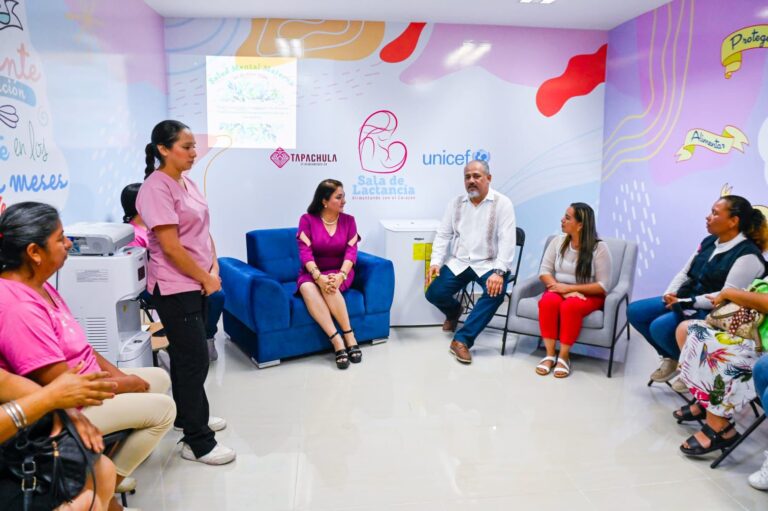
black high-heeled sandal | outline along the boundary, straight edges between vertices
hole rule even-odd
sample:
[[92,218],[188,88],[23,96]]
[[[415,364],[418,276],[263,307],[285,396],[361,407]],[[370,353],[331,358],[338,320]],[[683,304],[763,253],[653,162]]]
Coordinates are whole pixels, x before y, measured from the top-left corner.
[[706,454],[718,450],[723,450],[731,446],[742,436],[737,431],[732,437],[726,438],[722,436],[731,430],[735,429],[735,423],[729,423],[727,426],[718,432],[714,431],[708,424],[704,425],[701,430],[710,441],[710,446],[705,448],[701,444],[694,434],[686,440],[688,447],[681,445],[680,450],[685,454],[691,456],[697,456]]
[[[346,350],[350,360],[353,363],[360,363],[362,359],[362,353],[360,349],[358,344],[348,347]],[[354,332],[351,328],[350,330],[346,331],[342,331],[343,334],[349,334]]]
[[[350,363],[348,355],[346,349],[342,348],[334,352],[335,356],[336,365],[338,369],[347,369]],[[328,338],[331,342],[334,337],[340,333],[338,331]]]

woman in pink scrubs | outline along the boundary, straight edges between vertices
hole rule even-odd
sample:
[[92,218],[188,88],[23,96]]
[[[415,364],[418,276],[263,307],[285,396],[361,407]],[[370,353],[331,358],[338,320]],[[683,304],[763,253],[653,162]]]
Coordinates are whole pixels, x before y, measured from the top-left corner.
[[209,366],[205,324],[207,312],[207,297],[222,288],[214,244],[209,231],[210,220],[207,202],[193,181],[183,174],[192,167],[196,156],[195,140],[188,127],[178,121],[164,120],[154,127],[150,142],[146,147],[146,176],[138,194],[136,207],[148,230],[148,249],[149,255],[147,287],[167,334],[171,364],[172,391],[177,407],[176,427],[184,430],[182,458],[212,465],[221,465],[234,461],[236,452],[217,443],[214,432],[227,426],[223,419],[209,416],[209,406],[204,386]]

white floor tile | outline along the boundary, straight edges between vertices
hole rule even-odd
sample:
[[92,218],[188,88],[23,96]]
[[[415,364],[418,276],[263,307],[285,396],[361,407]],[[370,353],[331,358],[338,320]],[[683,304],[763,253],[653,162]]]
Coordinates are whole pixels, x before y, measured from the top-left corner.
[[689,459],[679,453],[678,445],[695,430],[694,425],[677,425],[670,413],[684,402],[663,385],[645,386],[658,360],[636,332],[627,352],[626,340],[617,345],[617,358],[613,378],[607,379],[605,353],[591,348],[573,356],[573,376],[563,380],[535,375],[534,368],[543,354],[530,339],[508,338],[507,356],[500,356],[501,334],[492,331],[478,338],[470,367],[458,364],[448,353],[450,335],[433,328],[394,328],[387,344],[363,346],[363,363],[339,372],[330,353],[284,361],[279,366],[260,370],[232,343],[218,338],[219,360],[213,364],[206,384],[212,413],[226,418],[230,426],[216,438],[238,451],[238,461],[225,467],[210,467],[180,459],[179,433],[170,433],[137,472],[138,492],[128,503],[145,511],[246,510],[466,511],[523,510],[677,509],[716,510],[768,509],[768,494],[747,487],[746,476],[762,464],[762,451],[768,447],[768,426],[761,428],[715,471],[709,468],[710,460]]

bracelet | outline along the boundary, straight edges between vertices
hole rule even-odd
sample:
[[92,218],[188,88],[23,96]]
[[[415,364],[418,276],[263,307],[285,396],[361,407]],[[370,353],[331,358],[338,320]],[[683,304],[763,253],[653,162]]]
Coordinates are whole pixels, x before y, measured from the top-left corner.
[[322,275],[322,274],[318,268],[314,268],[310,273],[313,279],[313,280],[317,281]]
[[348,276],[346,272],[342,270],[341,270],[338,272],[342,275],[343,275],[344,280],[346,280]]
[[3,410],[6,412],[11,419],[17,429],[20,430],[24,428],[28,425],[26,416],[22,408],[14,401],[10,401],[2,405]]

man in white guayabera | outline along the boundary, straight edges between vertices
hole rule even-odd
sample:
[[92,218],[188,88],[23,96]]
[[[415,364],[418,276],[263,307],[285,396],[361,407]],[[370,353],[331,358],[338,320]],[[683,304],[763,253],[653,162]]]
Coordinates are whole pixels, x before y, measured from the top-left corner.
[[[441,310],[446,316],[442,331],[455,332],[449,350],[460,363],[470,364],[472,359],[469,351],[476,338],[489,323],[505,296],[506,279],[515,256],[516,234],[515,215],[513,205],[509,198],[490,188],[492,178],[488,163],[482,160],[473,160],[464,167],[464,184],[467,193],[456,197],[447,207],[433,244],[429,271],[427,277],[426,299]],[[462,306],[454,295],[472,281],[476,282],[483,288],[483,296],[477,300],[473,309],[460,329],[456,330]]]

